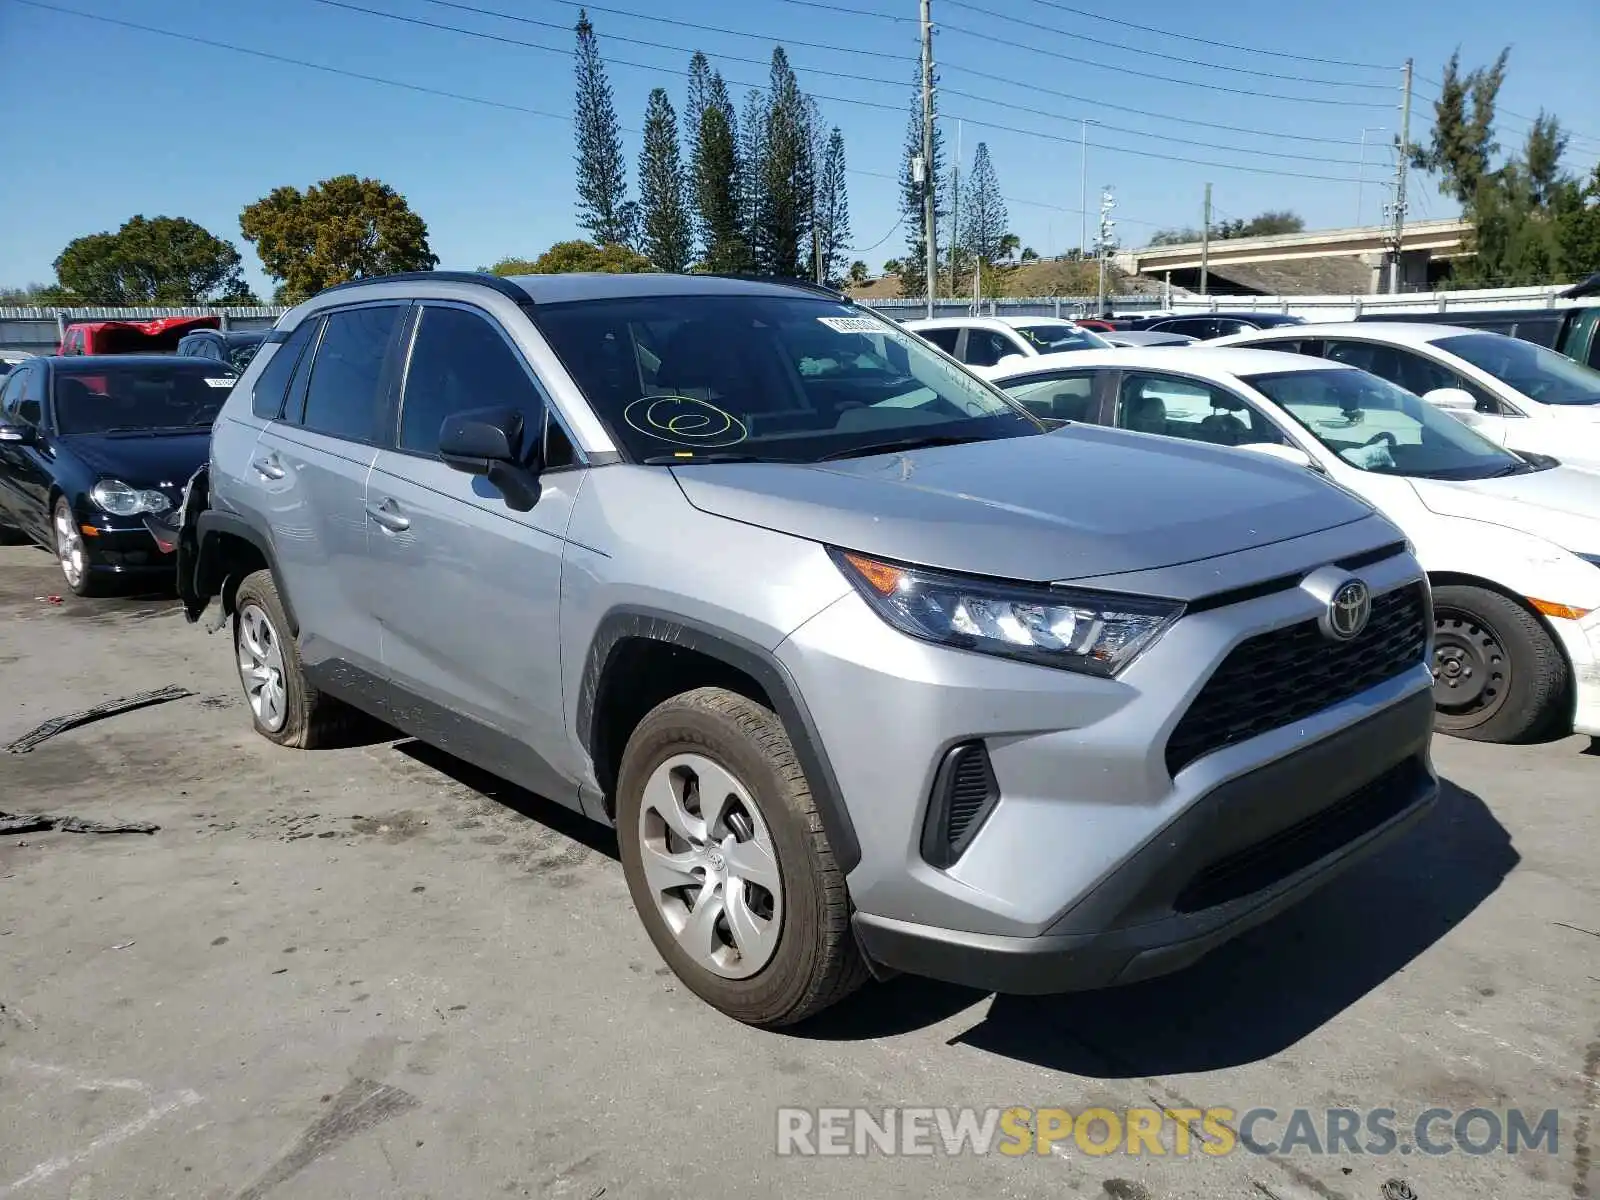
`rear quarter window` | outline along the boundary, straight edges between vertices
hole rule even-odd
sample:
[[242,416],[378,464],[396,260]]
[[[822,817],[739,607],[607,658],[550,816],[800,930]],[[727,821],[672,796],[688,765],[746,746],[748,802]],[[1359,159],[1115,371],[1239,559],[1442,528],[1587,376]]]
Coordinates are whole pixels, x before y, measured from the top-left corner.
[[264,420],[276,420],[282,417],[289,382],[311,336],[318,324],[317,320],[309,319],[301,323],[284,343],[277,345],[260,373],[252,390],[251,403],[253,415]]

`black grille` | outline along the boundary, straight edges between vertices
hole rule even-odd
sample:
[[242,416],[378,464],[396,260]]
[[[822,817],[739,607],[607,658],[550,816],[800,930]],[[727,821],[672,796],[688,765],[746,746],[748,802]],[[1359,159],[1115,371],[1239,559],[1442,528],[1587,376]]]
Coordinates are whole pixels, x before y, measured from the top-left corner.
[[999,789],[986,749],[980,741],[952,748],[940,765],[932,790],[923,839],[924,858],[933,866],[948,867],[958,859],[999,799]]
[[1257,636],[1238,645],[1205,685],[1171,735],[1166,750],[1166,767],[1174,774],[1208,753],[1298,721],[1401,673],[1421,661],[1426,643],[1426,604],[1420,584],[1374,597],[1369,623],[1358,637],[1346,643],[1325,638],[1314,619]]
[[1174,902],[1174,910],[1185,913],[1199,912],[1266,889],[1311,865],[1397,816],[1416,799],[1426,772],[1418,759],[1409,758],[1346,798],[1277,833],[1204,868],[1185,885]]

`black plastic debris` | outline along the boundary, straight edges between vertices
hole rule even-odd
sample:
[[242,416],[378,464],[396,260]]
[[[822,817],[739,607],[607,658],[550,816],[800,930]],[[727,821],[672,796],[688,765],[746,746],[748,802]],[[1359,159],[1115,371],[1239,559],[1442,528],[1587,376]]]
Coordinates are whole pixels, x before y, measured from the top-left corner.
[[5,747],[8,752],[16,754],[28,753],[40,744],[61,733],[105,718],[141,708],[189,697],[194,694],[191,690],[174,685],[109,701],[78,712],[49,719]]
[[153,834],[159,830],[159,825],[147,822],[99,822],[77,817],[38,813],[16,814],[0,811],[0,835],[17,834],[46,831],[104,834],[127,833]]

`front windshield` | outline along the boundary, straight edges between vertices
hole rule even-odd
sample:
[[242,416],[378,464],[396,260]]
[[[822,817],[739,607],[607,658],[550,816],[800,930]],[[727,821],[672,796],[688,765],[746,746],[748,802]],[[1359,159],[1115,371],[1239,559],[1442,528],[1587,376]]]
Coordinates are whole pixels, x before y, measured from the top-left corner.
[[1041,354],[1112,348],[1111,344],[1092,331],[1075,326],[1069,323],[1052,321],[1014,326],[1015,331],[1026,339]]
[[230,364],[235,372],[241,375],[264,343],[264,339],[259,339],[246,342],[242,344],[234,344],[230,346],[229,351]]
[[895,443],[984,440],[1040,433],[1042,426],[993,387],[945,359],[915,335],[849,303],[800,296],[723,294],[608,298],[537,306],[531,314],[619,446],[638,462],[747,458],[809,462]]
[[225,365],[187,366],[189,360],[173,359],[168,362],[153,359],[150,364],[85,367],[84,371],[58,372],[52,387],[56,426],[61,435],[120,433],[193,432],[210,428],[237,377]]
[[1543,403],[1557,405],[1581,405],[1600,404],[1600,372],[1549,349],[1506,335],[1490,333],[1472,333],[1443,338],[1432,344],[1461,358],[1505,383],[1524,395]]
[[1480,479],[1528,470],[1528,464],[1491,442],[1448,414],[1384,379],[1356,369],[1317,369],[1243,376],[1244,381],[1271,400],[1347,464],[1372,473],[1454,480]]

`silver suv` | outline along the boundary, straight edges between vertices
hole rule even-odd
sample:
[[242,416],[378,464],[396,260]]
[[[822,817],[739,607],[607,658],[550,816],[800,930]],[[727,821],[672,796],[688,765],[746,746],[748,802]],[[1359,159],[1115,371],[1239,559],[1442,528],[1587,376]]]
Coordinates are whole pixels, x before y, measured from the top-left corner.
[[1076,424],[1052,432],[936,348],[833,293],[770,281],[670,275],[494,277],[434,272],[341,285],[287,312],[231,394],[183,507],[179,579],[192,621],[219,596],[257,731],[277,744],[310,748],[329,738],[352,707],[616,828],[631,898],[657,949],[685,984],[722,1012],[758,1026],[794,1023],[846,995],[867,977],[909,972],[1007,992],[1049,992],[1115,985],[1177,969],[1292,902],[1413,823],[1433,801],[1428,585],[1399,531],[1353,496],[1289,465],[1231,450]]

